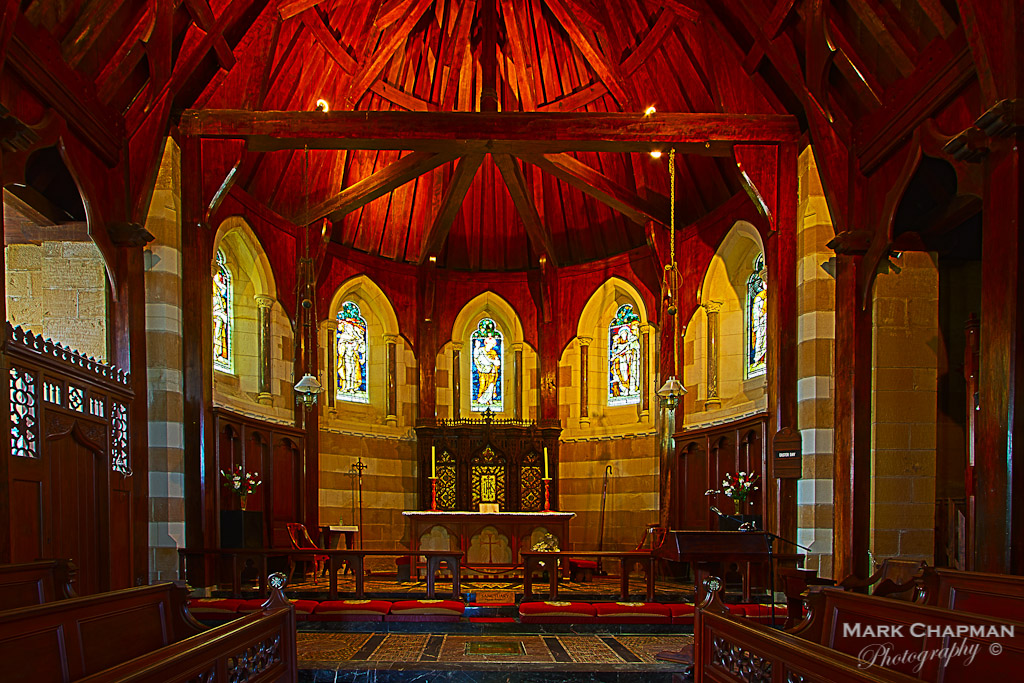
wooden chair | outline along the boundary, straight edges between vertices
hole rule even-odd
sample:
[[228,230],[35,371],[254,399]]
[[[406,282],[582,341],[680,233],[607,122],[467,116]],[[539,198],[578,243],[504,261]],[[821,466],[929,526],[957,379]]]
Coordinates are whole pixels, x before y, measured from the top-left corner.
[[[304,524],[298,523],[287,523],[286,527],[293,550],[322,550],[312,540]],[[288,581],[291,581],[296,561],[312,564],[313,568],[313,582],[316,583],[326,564],[329,556],[313,553],[306,555],[291,554],[288,559],[289,563],[289,572]]]

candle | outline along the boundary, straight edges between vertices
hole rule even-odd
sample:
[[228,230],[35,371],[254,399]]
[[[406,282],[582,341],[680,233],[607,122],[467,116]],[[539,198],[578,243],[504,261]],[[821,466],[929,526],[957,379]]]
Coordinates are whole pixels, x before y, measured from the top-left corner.
[[432,445],[431,452],[431,477],[436,479],[436,447]]
[[548,450],[546,445],[543,450],[544,460],[544,477],[545,479],[549,478],[549,471]]

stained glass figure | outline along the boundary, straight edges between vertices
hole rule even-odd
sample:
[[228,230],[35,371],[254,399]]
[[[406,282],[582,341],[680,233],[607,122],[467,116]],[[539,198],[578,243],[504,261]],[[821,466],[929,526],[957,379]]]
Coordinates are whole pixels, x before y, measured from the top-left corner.
[[369,403],[367,366],[368,356],[367,323],[361,315],[360,307],[353,301],[345,301],[337,315],[338,329],[336,338],[337,350],[337,380],[336,399],[345,401],[361,403]]
[[609,325],[608,370],[608,406],[616,406],[640,403],[641,397],[641,379],[642,367],[640,333],[640,319],[630,304],[623,304],[618,309],[615,316]]
[[489,409],[493,412],[503,412],[503,375],[503,338],[500,330],[491,318],[483,318],[471,335],[471,411],[482,412]]
[[214,363],[215,368],[227,372],[232,372],[231,344],[233,329],[233,301],[232,278],[230,271],[227,266],[223,251],[217,250],[215,257],[215,266],[213,276],[213,329]]
[[753,273],[747,281],[747,333],[746,374],[747,378],[763,375],[766,371],[767,345],[767,287],[766,283],[764,258],[763,254],[759,254],[753,264]]

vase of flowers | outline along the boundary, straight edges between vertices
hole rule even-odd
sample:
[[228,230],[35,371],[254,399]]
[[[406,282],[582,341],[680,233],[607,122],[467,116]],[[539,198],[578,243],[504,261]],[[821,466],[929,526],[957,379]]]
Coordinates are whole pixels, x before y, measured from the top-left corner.
[[221,469],[220,472],[224,480],[223,484],[230,491],[239,497],[240,506],[242,510],[246,510],[247,496],[255,492],[256,488],[262,484],[262,482],[257,472],[245,472],[240,465],[236,465],[230,472]]
[[726,475],[722,482],[722,488],[721,492],[733,500],[735,507],[735,514],[740,515],[745,513],[746,500],[759,488],[756,484],[758,477],[756,474],[741,471],[734,474],[730,473]]

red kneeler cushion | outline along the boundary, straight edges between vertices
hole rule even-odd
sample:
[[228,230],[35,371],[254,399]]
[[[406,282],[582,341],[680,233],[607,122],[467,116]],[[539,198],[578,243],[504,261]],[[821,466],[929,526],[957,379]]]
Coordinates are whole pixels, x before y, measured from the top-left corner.
[[665,605],[669,608],[671,615],[671,623],[678,624],[692,625],[694,622],[694,615],[697,607],[692,603],[673,603]]
[[520,604],[519,611],[521,623],[592,623],[596,615],[596,610],[592,604],[580,602],[552,601],[546,602],[525,602]]
[[672,617],[671,611],[666,604],[641,602],[636,603],[626,602],[615,602],[613,603],[598,603],[594,604],[597,614],[597,622],[602,623],[671,623]]
[[236,618],[239,613],[239,608],[243,601],[238,599],[200,598],[191,598],[188,603],[188,610],[197,619],[210,621],[219,620],[228,620]]
[[[772,610],[770,604],[744,604],[735,606],[743,609],[743,614],[749,619],[765,624],[771,624],[772,620]],[[780,626],[784,624],[788,617],[788,608],[784,605],[776,605],[775,610],[776,624]]]
[[465,609],[464,603],[452,600],[428,599],[397,601],[392,604],[390,612],[386,617],[386,621],[437,621],[450,622],[459,621]]
[[[296,619],[300,621],[307,620],[318,604],[317,601],[310,600],[290,599],[295,609]],[[266,602],[266,598],[257,598],[255,599],[241,601],[238,610],[239,614],[246,614],[262,610],[262,605]]]
[[597,562],[594,560],[579,559],[569,558],[570,567],[574,567],[582,569],[590,569],[597,570]]
[[314,610],[311,620],[322,621],[381,622],[392,606],[390,601],[361,599],[346,599],[348,600],[325,601],[318,604]]

